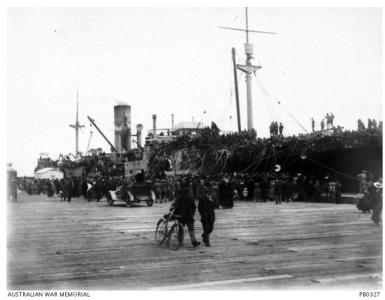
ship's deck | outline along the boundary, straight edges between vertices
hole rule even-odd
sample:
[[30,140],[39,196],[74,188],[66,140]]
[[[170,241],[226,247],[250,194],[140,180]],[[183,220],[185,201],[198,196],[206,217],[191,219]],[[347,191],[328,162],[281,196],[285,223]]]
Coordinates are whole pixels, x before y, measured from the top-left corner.
[[[191,244],[186,230],[184,247],[176,251],[169,250],[156,244],[154,240],[155,223],[168,209],[169,203],[156,204],[152,207],[141,206],[129,208],[122,206],[109,207],[105,202],[90,202],[76,197],[71,203],[61,202],[58,197],[30,196],[19,194],[19,202],[8,204],[8,289],[67,289],[96,290],[175,289],[189,290],[206,289],[316,289],[335,288],[339,289],[382,288],[382,229],[371,222],[370,215],[359,212],[355,206],[350,204],[304,203],[291,203],[287,204],[236,202],[233,209],[216,211],[217,220],[211,239],[212,247],[208,248],[202,245],[194,249]],[[196,218],[196,235],[200,240],[201,228],[198,212]]]

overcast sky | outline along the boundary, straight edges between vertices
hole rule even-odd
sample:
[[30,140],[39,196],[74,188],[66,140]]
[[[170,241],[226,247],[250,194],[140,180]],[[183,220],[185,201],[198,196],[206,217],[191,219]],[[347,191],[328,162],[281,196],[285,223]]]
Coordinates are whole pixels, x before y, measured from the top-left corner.
[[[9,8],[7,12],[7,161],[11,162],[21,175],[32,175],[39,153],[46,152],[55,160],[60,153],[75,152],[75,132],[69,125],[75,123],[76,101],[76,90],[79,90],[79,122],[86,126],[80,133],[80,151],[86,151],[91,129],[94,133],[89,148],[101,147],[108,152],[110,147],[90,125],[86,117],[90,115],[113,143],[113,106],[122,103],[131,105],[132,127],[141,122],[146,132],[152,127],[152,114],[158,114],[158,128],[171,126],[171,114],[175,114],[175,122],[196,120],[209,124],[213,120],[223,130],[236,130],[236,118],[231,48],[236,47],[238,63],[243,63],[245,35],[241,32],[219,29],[218,26],[245,27],[244,7],[226,8]],[[269,123],[275,119],[284,123],[286,135],[305,132],[299,124],[310,130],[310,118],[315,117],[316,127],[328,111],[336,116],[335,123],[349,129],[356,128],[357,119],[382,118],[382,13],[380,8],[250,8],[249,10],[249,27],[256,30],[275,31],[276,35],[250,34],[250,42],[254,44],[255,54],[254,64],[260,63],[262,68],[253,79],[254,125],[259,136],[267,136]],[[246,127],[245,77],[239,73],[242,127]]]

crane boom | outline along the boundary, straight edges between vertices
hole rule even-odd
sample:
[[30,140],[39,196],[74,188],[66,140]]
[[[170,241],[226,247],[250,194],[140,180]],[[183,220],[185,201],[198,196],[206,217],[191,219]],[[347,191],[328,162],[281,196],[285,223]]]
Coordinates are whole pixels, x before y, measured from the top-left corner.
[[103,133],[98,127],[95,123],[93,119],[88,116],[87,117],[90,121],[92,124],[98,131],[107,142],[110,146],[111,147],[111,151],[116,152],[118,152],[116,148],[113,145],[107,138]]

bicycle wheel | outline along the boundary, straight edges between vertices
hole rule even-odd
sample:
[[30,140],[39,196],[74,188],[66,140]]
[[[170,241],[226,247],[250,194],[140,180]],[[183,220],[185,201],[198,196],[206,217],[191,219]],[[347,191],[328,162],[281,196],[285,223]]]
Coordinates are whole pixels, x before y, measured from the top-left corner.
[[160,219],[157,224],[156,230],[155,233],[155,241],[159,243],[160,244],[162,244],[166,237],[167,233],[167,221],[163,220],[165,219]]
[[169,245],[170,249],[175,250],[179,249],[183,244],[184,236],[184,229],[182,225],[178,223],[175,223],[171,228],[168,235],[168,247]]

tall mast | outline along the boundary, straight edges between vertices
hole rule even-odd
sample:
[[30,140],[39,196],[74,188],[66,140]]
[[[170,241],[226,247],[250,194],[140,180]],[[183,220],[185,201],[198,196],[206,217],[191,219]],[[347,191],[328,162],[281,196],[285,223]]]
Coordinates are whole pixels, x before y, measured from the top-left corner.
[[245,29],[246,33],[246,41],[247,45],[249,43],[248,34],[248,9],[246,6],[245,10],[246,18],[246,31]]
[[247,99],[247,129],[249,130],[254,129],[253,122],[252,94],[252,74],[257,70],[261,68],[261,66],[253,66],[251,62],[253,58],[253,45],[249,43],[249,32],[268,34],[275,34],[274,32],[262,31],[250,30],[248,27],[248,8],[246,7],[245,11],[246,17],[245,15],[246,23],[246,29],[239,28],[223,27],[219,27],[225,29],[226,29],[246,32],[246,42],[244,45],[245,47],[246,61],[245,65],[237,65],[236,67],[240,70],[246,74]]
[[75,129],[75,158],[77,158],[79,154],[79,129],[85,127],[84,125],[80,125],[78,119],[78,89],[77,92],[77,99],[76,116],[76,123],[73,125],[68,125],[71,127]]
[[235,94],[236,101],[237,115],[237,123],[238,133],[240,134],[242,129],[241,128],[241,121],[240,114],[239,99],[238,84],[237,71],[237,67],[235,59],[236,52],[235,48],[232,48],[232,56],[233,66],[234,76]]

